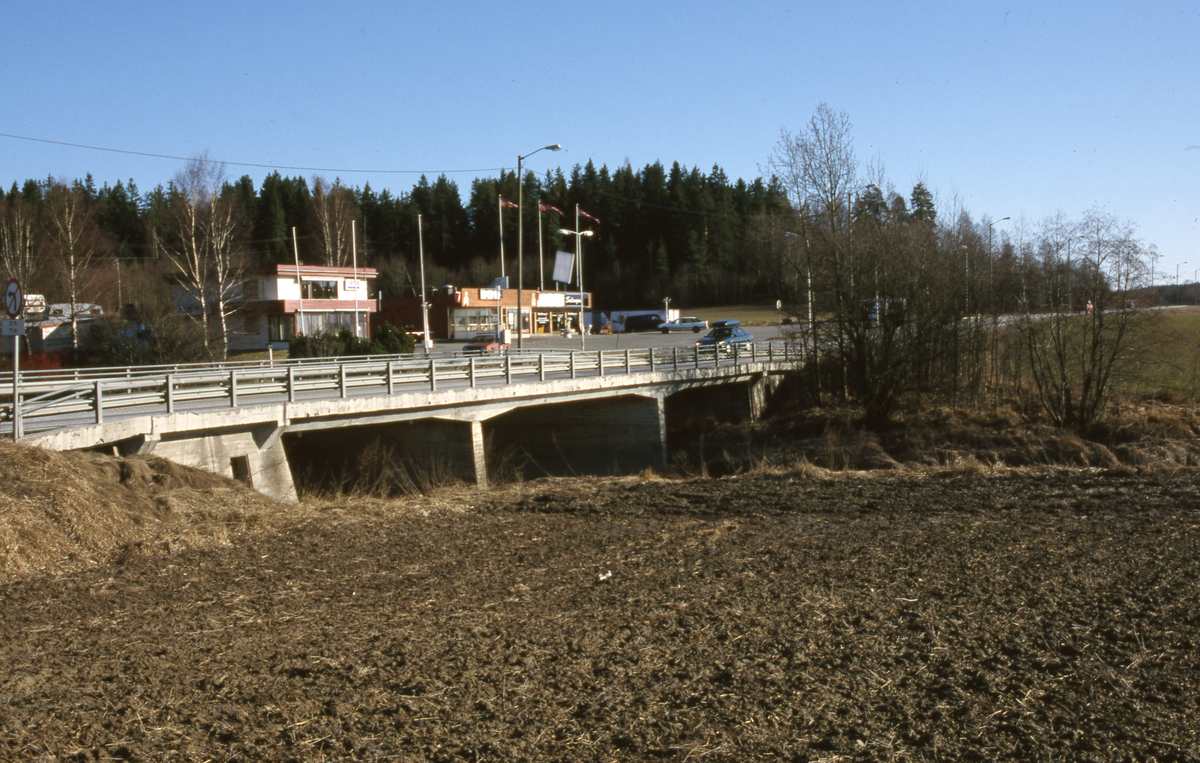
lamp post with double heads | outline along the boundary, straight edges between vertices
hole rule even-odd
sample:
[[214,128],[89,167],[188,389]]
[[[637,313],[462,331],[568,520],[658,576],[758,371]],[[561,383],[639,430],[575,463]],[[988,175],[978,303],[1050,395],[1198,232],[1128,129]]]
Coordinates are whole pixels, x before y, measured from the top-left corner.
[[584,307],[585,295],[583,281],[583,271],[582,260],[581,237],[594,235],[594,230],[580,231],[578,221],[578,204],[576,210],[576,230],[562,228],[558,229],[558,233],[566,235],[574,235],[576,239],[576,265],[578,273],[579,299],[580,303],[579,316],[579,327],[581,339],[581,351],[586,351],[586,329],[584,325]]
[[558,151],[563,147],[559,144],[544,146],[524,155],[518,155],[517,179],[518,191],[518,271],[517,322],[517,344],[519,350],[523,347],[524,320],[523,316],[523,192],[522,163],[524,159],[542,150]]

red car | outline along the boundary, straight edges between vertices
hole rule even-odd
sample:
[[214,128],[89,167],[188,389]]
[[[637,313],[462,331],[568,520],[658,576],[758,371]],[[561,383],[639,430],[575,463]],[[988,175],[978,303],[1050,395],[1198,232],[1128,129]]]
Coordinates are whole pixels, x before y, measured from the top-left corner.
[[501,343],[495,333],[479,333],[471,341],[464,346],[463,350],[464,354],[492,354],[504,352],[510,348],[510,343]]

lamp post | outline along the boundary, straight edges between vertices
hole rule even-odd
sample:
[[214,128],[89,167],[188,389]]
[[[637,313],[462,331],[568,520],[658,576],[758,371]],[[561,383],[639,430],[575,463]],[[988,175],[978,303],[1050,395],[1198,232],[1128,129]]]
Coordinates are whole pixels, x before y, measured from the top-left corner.
[[999,222],[1010,220],[1011,216],[1006,216],[988,224],[988,246],[989,268],[989,298],[992,303],[992,307],[993,317],[996,313],[994,287],[994,256],[992,242],[992,227]]
[[576,210],[576,230],[562,228],[558,229],[558,233],[566,235],[574,235],[576,239],[576,265],[578,273],[579,299],[580,303],[579,314],[579,327],[581,339],[581,351],[586,351],[586,329],[584,325],[584,307],[585,295],[583,281],[583,271],[582,260],[581,237],[594,235],[594,231],[580,231],[578,224],[578,204]]
[[998,312],[994,284],[994,257],[992,233],[993,227],[996,223],[1012,219],[1009,215],[988,224],[989,291],[989,300],[991,304],[992,320],[991,336],[992,350],[991,361],[994,408],[998,408],[999,381],[999,368],[997,363],[998,351]]
[[518,280],[517,313],[517,343],[518,349],[522,349],[523,345],[523,264],[523,192],[522,163],[524,159],[542,150],[558,151],[562,148],[560,144],[552,144],[537,149],[525,155],[518,155],[517,179],[518,191]]

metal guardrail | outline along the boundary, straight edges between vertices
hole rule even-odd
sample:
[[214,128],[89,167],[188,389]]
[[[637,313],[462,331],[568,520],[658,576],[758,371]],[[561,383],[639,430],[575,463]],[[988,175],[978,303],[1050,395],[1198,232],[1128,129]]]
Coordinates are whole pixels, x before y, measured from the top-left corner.
[[731,366],[754,362],[795,362],[801,360],[802,349],[787,341],[726,345],[719,349],[702,346],[628,350],[511,352],[500,355],[398,356],[241,362],[235,363],[21,372],[18,381],[19,399],[14,403],[11,384],[0,389],[0,431],[17,440],[29,434],[79,427],[139,415],[233,408],[245,405],[334,399],[408,391],[490,386],[595,376]]

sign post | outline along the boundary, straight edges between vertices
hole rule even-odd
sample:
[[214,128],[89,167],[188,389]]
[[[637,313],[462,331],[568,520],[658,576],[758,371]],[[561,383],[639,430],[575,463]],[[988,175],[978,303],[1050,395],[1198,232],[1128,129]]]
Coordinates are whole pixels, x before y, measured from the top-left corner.
[[5,309],[10,321],[5,321],[4,331],[6,335],[13,329],[13,356],[12,403],[12,424],[13,441],[16,442],[22,436],[20,412],[19,363],[20,342],[24,327],[21,319],[23,312],[24,300],[22,291],[19,281],[12,279],[7,284],[5,296]]

